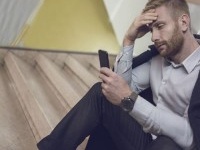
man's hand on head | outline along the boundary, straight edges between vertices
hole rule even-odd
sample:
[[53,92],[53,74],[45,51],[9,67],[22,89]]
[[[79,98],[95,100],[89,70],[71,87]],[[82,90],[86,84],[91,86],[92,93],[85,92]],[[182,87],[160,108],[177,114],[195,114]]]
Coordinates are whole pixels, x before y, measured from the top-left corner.
[[137,17],[135,19],[129,28],[124,38],[123,44],[124,46],[133,45],[136,39],[139,38],[140,38],[150,31],[148,25],[152,23],[157,19],[158,15],[159,14],[155,13],[155,9],[152,9],[146,12],[142,13]]
[[101,85],[102,87],[102,91],[103,93],[110,102],[115,105],[119,105],[121,101],[123,98],[128,96],[131,95],[131,91],[132,92],[129,86],[125,80],[120,76],[118,75],[110,69],[104,67],[100,69],[100,73],[99,78],[103,81]]

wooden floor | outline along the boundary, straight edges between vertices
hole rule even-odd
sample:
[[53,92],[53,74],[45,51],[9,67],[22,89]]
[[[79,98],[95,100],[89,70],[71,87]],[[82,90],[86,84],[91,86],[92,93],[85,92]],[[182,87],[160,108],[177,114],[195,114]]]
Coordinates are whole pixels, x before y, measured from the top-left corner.
[[[100,81],[98,78],[99,70],[99,63],[97,54],[82,54],[66,52],[47,52],[31,50],[20,50],[16,49],[10,50],[4,49],[0,49],[0,117],[0,149],[5,150],[37,150],[36,143],[51,132],[56,125],[80,99],[89,89],[94,83]],[[87,143],[87,138],[77,149],[78,150],[84,150],[85,146]],[[114,56],[110,56],[111,64],[114,62]]]

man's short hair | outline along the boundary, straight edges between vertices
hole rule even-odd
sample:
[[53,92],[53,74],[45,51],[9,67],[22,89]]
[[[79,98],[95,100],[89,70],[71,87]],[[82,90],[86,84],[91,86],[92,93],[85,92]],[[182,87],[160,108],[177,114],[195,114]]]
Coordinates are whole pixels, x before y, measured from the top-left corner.
[[190,14],[188,5],[186,1],[187,0],[149,0],[146,5],[143,11],[144,12],[145,12],[151,9],[154,9],[161,6],[167,6],[165,7],[169,8],[170,12],[169,12],[171,15],[173,19],[177,19],[179,17],[183,14],[187,14],[190,18]]

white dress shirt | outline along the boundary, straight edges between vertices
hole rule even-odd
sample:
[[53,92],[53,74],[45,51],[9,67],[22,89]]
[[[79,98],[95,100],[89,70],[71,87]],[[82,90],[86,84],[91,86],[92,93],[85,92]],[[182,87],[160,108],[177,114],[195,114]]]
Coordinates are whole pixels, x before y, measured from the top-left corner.
[[188,116],[188,110],[190,99],[200,68],[200,46],[189,56],[180,64],[176,64],[172,62],[168,61],[159,55],[155,56],[149,61],[132,70],[133,46],[124,47],[116,59],[115,72],[124,78],[129,84],[133,91],[139,93],[150,86],[152,90],[153,97],[156,107],[141,97],[139,95],[136,101],[133,109],[129,114],[134,118],[143,126],[143,131],[151,133],[155,135],[165,135],[171,138],[185,150],[189,150],[194,149],[193,138],[193,134],[189,123]]

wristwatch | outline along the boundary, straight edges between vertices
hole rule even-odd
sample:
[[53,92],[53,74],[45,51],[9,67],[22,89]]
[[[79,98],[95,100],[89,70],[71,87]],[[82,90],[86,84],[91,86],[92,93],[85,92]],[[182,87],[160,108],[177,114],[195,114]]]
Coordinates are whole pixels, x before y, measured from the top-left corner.
[[133,108],[136,100],[138,96],[139,95],[134,92],[132,92],[130,96],[126,97],[125,97],[121,100],[120,107],[126,112],[130,112]]

